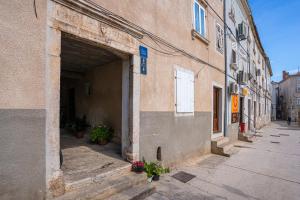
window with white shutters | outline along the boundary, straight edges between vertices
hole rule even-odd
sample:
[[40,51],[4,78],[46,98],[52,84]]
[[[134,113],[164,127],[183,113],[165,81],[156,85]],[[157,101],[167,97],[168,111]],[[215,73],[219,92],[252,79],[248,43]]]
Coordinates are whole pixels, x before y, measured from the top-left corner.
[[193,72],[181,69],[177,69],[176,72],[176,112],[179,113],[193,113],[194,111],[194,74]]

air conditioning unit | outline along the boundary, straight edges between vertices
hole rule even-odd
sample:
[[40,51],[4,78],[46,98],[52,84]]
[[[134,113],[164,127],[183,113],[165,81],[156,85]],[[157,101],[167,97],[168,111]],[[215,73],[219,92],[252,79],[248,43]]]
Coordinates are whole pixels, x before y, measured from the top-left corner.
[[232,69],[236,71],[238,68],[238,67],[237,63],[231,63],[230,66]]
[[248,81],[248,73],[247,73],[243,71],[239,71],[238,78],[239,84],[246,85]]
[[230,88],[229,89],[231,94],[238,94],[239,92],[239,87],[237,83],[230,83]]
[[259,69],[257,69],[256,74],[257,76],[261,76],[261,70]]
[[238,37],[240,41],[243,40],[247,39],[247,27],[245,23],[246,22],[241,22],[243,23],[238,24]]

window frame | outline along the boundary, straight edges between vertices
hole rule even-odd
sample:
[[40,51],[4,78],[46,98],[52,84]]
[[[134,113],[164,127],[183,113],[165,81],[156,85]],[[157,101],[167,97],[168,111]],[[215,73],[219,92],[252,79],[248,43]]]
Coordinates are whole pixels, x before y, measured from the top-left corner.
[[[195,31],[196,32],[201,36],[205,38],[206,38],[207,33],[206,26],[206,10],[204,6],[200,3],[199,2],[198,0],[194,0],[193,3],[193,7],[192,5],[193,11],[193,28]],[[196,26],[196,17],[195,8],[195,4],[197,4],[199,8],[198,13],[199,11],[199,30],[200,28],[199,32],[197,31]],[[203,10],[204,14],[204,21],[203,19],[204,26],[202,26],[201,17],[201,9]],[[201,34],[202,30],[202,27],[204,27],[204,34]]]
[[297,97],[296,100],[296,105],[299,106],[300,106],[300,97]]
[[[216,48],[217,52],[221,53],[223,56],[224,52],[224,30],[221,25],[217,22],[215,22],[216,26],[215,25],[216,33]],[[218,37],[220,35],[220,39],[221,39],[223,43],[221,48],[218,47],[218,42],[219,44]],[[219,34],[218,30],[218,26],[220,30],[220,34]]]
[[300,93],[300,77],[297,77],[296,80],[296,93]]

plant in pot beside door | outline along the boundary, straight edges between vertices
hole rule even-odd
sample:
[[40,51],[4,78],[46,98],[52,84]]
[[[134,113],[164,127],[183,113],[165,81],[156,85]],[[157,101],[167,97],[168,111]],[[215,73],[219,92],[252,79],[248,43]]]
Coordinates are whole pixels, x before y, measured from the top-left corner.
[[90,137],[92,142],[97,143],[101,145],[104,145],[108,143],[112,138],[113,134],[113,130],[107,126],[102,124],[95,127],[91,130]]
[[165,168],[160,165],[160,164],[153,162],[148,163],[144,161],[145,172],[147,173],[148,180],[150,183],[153,179],[153,181],[158,181],[160,177],[161,174],[168,173],[170,172],[170,169],[169,168]]
[[73,132],[74,132],[76,137],[79,138],[83,138],[83,137],[85,133],[85,131],[88,126],[88,125],[86,121],[86,117],[85,116],[81,119],[82,118],[77,118],[73,124],[72,125]]

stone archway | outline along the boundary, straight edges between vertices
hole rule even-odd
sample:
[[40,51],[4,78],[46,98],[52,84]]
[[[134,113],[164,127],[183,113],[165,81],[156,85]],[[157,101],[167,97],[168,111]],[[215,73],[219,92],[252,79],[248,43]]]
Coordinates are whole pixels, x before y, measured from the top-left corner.
[[[100,20],[101,16],[89,5],[81,3],[71,4],[63,0],[58,0],[54,1],[50,1],[48,7],[47,47],[46,51],[47,55],[46,72],[46,107],[47,111],[46,118],[46,137],[45,141],[46,149],[46,182],[48,195],[61,195],[64,191],[63,173],[60,169],[59,152],[60,148],[59,129],[60,76],[60,70],[61,36],[62,32],[68,33],[98,44],[108,49],[114,49],[132,56],[128,59],[123,61],[123,83],[122,94],[126,96],[127,93],[129,97],[122,100],[122,136],[122,156],[130,161],[139,159],[139,112],[140,90],[140,85],[139,64],[140,60],[138,56],[138,40],[132,36],[138,33],[128,34],[118,29],[113,28],[102,22],[103,18]],[[81,13],[77,12],[80,8]]]

